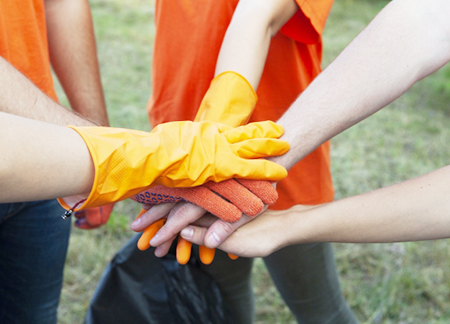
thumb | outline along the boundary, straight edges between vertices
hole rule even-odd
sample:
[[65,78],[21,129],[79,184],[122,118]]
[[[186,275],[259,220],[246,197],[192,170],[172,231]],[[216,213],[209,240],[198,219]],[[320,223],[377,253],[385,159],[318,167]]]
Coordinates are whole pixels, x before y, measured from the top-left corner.
[[237,222],[233,223],[222,221],[223,220],[218,220],[211,225],[204,235],[204,243],[206,247],[212,248],[216,248],[228,238],[235,230],[251,220],[252,218],[246,215],[242,215],[244,216]]

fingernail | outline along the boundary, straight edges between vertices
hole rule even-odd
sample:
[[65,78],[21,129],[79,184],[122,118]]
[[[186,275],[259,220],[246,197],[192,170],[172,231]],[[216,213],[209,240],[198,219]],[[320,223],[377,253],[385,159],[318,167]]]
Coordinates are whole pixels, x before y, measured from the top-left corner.
[[131,223],[131,227],[136,227],[141,223],[141,219],[139,218],[135,220]]
[[187,238],[192,238],[194,233],[194,230],[190,227],[186,227],[188,228],[184,228],[181,232],[182,233],[180,233],[182,237]]
[[160,236],[158,233],[150,240],[150,245],[155,246],[157,245],[157,242]]
[[209,236],[208,240],[211,246],[215,247],[219,245],[220,243],[220,238],[217,233],[213,232],[212,232]]

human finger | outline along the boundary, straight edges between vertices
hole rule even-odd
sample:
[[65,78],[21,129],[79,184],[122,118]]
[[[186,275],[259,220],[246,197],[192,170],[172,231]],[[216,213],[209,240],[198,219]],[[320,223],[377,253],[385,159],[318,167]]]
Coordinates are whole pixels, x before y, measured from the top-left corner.
[[170,211],[168,216],[167,221],[164,225],[152,239],[150,243],[153,246],[158,246],[175,236],[185,227],[194,222],[201,217],[207,212],[200,207],[189,203],[179,203]]
[[172,239],[165,242],[159,246],[155,249],[154,255],[158,257],[164,257],[169,251],[176,237],[173,237]]
[[177,203],[164,203],[166,204],[155,205],[146,211],[145,211],[130,224],[131,230],[138,232],[142,231],[153,223],[162,218],[168,215],[170,211]]
[[235,231],[240,227],[253,219],[245,214],[238,222],[234,223],[225,222],[221,220],[218,220],[215,222],[208,228],[204,238],[204,245],[210,248],[215,248],[219,246],[223,242]]
[[284,129],[282,126],[275,123],[271,121],[264,121],[260,122],[256,122],[250,123],[246,125],[234,128],[230,128],[222,133],[228,141],[230,143],[236,143],[244,141],[251,139],[260,138],[277,138],[281,137],[284,133]]
[[268,139],[264,138],[262,139],[251,139],[237,143],[231,144],[231,148],[232,148],[235,154],[242,158],[249,159],[262,158],[266,157],[279,156],[284,154],[288,152],[290,147],[289,143],[285,141],[277,139]]

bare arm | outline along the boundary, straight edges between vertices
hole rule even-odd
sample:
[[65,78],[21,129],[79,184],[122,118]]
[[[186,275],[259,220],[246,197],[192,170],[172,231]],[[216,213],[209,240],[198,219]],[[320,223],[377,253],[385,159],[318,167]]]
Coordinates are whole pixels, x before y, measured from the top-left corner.
[[94,175],[94,169],[90,154],[82,138],[73,130],[69,128],[0,112],[0,149],[1,153],[0,158],[0,202],[11,202],[47,199],[89,192],[92,186]]
[[416,82],[436,71],[450,60],[450,21],[447,15],[450,9],[450,2],[443,0],[428,2],[417,0],[396,0],[388,4],[372,22],[314,81],[278,122],[284,126],[286,131],[284,139],[291,143],[291,151],[284,156],[273,160],[289,168],[312,151],[322,143],[374,113],[399,97]]
[[268,1],[250,0],[241,0],[239,2],[225,36],[221,48],[216,67],[215,75],[228,71],[234,71],[246,78],[255,90],[257,89],[264,67],[270,44],[271,39],[278,31],[299,9],[294,0],[272,0]]
[[66,109],[58,104],[46,95],[29,80],[0,56],[0,89],[2,89],[2,95],[0,98],[0,112],[4,112],[24,117],[61,125],[73,124],[74,125],[93,125],[91,122]]
[[87,0],[45,0],[45,5],[51,63],[66,93],[72,108],[77,112],[103,126],[109,125],[103,91],[101,84],[99,68],[96,52],[96,46],[89,4]]
[[[287,245],[300,243],[317,242],[379,243],[438,239],[450,237],[450,190],[448,184],[450,180],[450,167],[448,166],[431,173],[405,182],[356,196],[347,198],[312,208],[298,205],[284,211],[269,211],[247,224],[236,230],[219,248],[234,254],[250,257],[266,256]],[[201,243],[201,229],[196,232],[196,240]]]

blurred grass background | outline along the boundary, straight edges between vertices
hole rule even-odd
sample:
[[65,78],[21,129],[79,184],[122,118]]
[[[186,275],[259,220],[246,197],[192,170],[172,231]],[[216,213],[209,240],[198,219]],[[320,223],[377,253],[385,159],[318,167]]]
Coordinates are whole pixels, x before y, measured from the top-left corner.
[[[450,135],[450,68],[446,66],[432,76],[419,82],[400,99],[368,119],[332,139],[332,167],[337,199],[365,192],[423,174],[448,164],[450,153],[447,146]],[[344,295],[361,323],[450,323],[450,311],[447,306],[450,292],[450,279],[448,269],[450,265],[448,240],[430,242],[379,244],[335,244],[336,257]],[[145,107],[151,89],[150,70],[154,32],[153,18],[154,5],[152,0],[91,0],[104,88],[112,126],[150,130]],[[82,323],[86,309],[102,272],[114,254],[133,234],[128,225],[140,209],[138,205],[125,201],[117,204],[112,218],[105,227],[91,231],[73,229],[66,264],[63,290],[59,310],[59,323]],[[389,1],[383,0],[337,0],[332,9],[324,35],[324,67],[331,62]],[[261,260],[256,261],[253,277],[257,308],[256,323],[296,323],[277,292]],[[58,92],[63,104],[68,105],[59,85]]]

